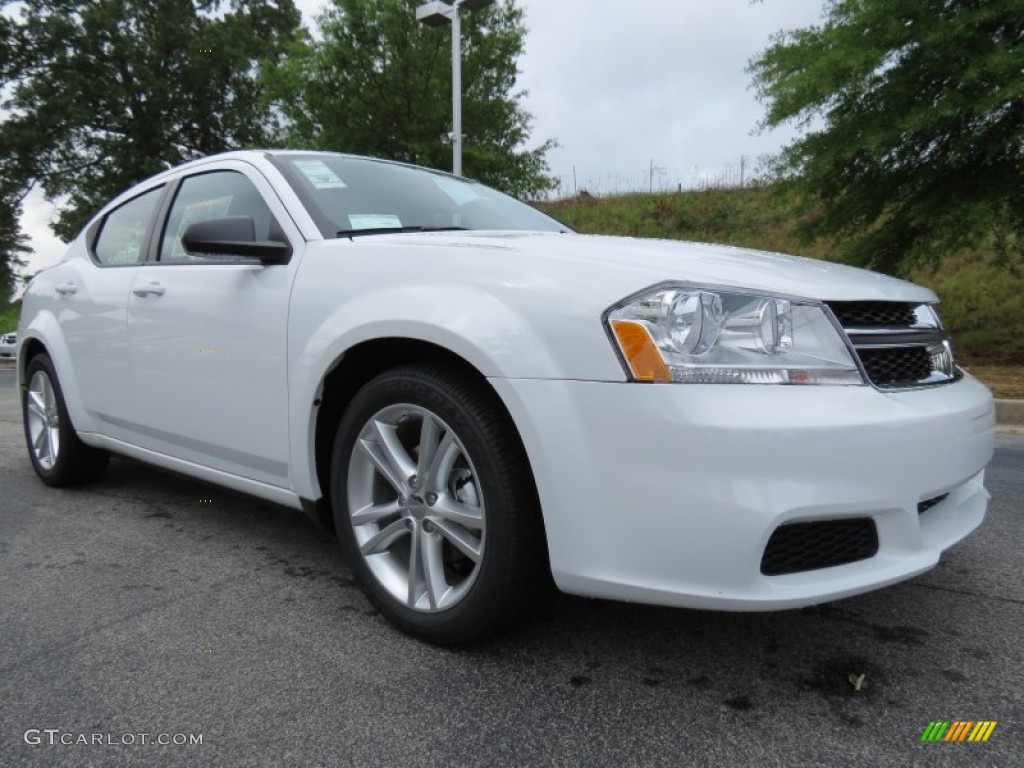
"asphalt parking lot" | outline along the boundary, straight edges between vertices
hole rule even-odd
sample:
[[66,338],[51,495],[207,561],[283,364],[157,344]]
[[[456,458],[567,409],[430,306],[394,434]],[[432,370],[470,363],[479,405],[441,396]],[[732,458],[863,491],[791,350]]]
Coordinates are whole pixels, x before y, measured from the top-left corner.
[[[557,596],[516,633],[471,650],[442,650],[408,639],[387,626],[354,586],[330,539],[314,529],[300,514],[119,459],[100,484],[73,491],[49,490],[36,479],[25,455],[12,368],[0,367],[0,761],[5,766],[123,765],[412,766],[775,766],[1020,765],[1024,749],[1024,548],[1020,547],[1024,490],[1024,436],[1002,435],[988,479],[994,498],[984,527],[948,553],[940,567],[919,579],[876,593],[800,611],[765,614],[728,614],[655,608]],[[996,720],[998,724],[987,743],[920,743],[922,732],[932,720]],[[202,744],[152,744],[160,736],[201,738]],[[849,675],[865,675],[857,692]]]

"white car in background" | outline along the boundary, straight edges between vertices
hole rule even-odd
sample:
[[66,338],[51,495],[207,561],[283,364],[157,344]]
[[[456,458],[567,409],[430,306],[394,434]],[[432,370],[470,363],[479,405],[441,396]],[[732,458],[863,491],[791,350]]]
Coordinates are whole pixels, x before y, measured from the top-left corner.
[[36,276],[24,296],[19,372],[29,457],[43,482],[57,486],[97,479],[111,453],[122,454],[304,511],[337,533],[344,554],[372,602],[401,629],[434,642],[461,643],[495,632],[534,600],[548,575],[566,593],[667,605],[730,610],[782,609],[842,598],[903,580],[934,567],[943,551],[981,524],[989,497],[982,479],[993,449],[993,402],[987,389],[956,366],[930,290],[877,274],[819,261],[712,245],[579,235],[530,207],[466,179],[395,163],[324,153],[249,150],[202,159],[158,175],[119,195],[88,224],[59,265]]
[[17,350],[17,333],[7,333],[0,335],[0,358],[12,358],[16,356]]

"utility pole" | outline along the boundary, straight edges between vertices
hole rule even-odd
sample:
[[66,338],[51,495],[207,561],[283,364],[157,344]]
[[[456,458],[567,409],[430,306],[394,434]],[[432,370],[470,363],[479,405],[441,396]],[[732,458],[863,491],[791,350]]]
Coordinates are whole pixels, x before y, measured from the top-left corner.
[[460,9],[477,10],[492,4],[496,0],[433,0],[416,8],[416,20],[428,26],[439,26],[450,23],[452,27],[452,102],[453,130],[450,136],[453,152],[453,175],[462,176],[462,145],[463,141],[462,120],[461,45],[461,32]]
[[452,21],[452,103],[453,125],[453,174],[457,176],[463,176],[462,163],[462,122],[461,33],[461,24],[459,10],[459,0],[453,4]]

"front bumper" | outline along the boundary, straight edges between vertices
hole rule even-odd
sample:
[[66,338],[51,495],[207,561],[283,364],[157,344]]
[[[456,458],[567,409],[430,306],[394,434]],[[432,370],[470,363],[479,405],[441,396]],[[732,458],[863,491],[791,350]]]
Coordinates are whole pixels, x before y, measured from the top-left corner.
[[[909,578],[935,566],[942,551],[969,534],[983,520],[989,496],[983,485],[984,468],[993,452],[994,412],[992,397],[984,386],[968,376],[956,383],[900,393],[884,393],[869,387],[639,384],[570,381],[491,379],[517,424],[531,462],[543,508],[553,574],[559,587],[568,593],[665,605],[733,610],[768,610],[803,606],[860,593]],[[866,517],[874,520],[878,536],[878,554],[858,562],[778,576],[761,574],[761,559],[772,532],[783,523]],[[948,493],[946,499],[919,515],[918,503]]]

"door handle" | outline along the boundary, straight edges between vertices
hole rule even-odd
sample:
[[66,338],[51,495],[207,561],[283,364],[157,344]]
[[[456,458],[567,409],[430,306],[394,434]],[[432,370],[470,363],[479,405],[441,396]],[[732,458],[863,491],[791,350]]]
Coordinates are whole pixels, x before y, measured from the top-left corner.
[[142,298],[148,294],[161,295],[165,294],[165,288],[160,283],[152,282],[145,285],[139,286],[133,289],[133,294]]
[[77,293],[77,286],[72,282],[66,282],[55,286],[56,292],[61,295],[71,295]]

